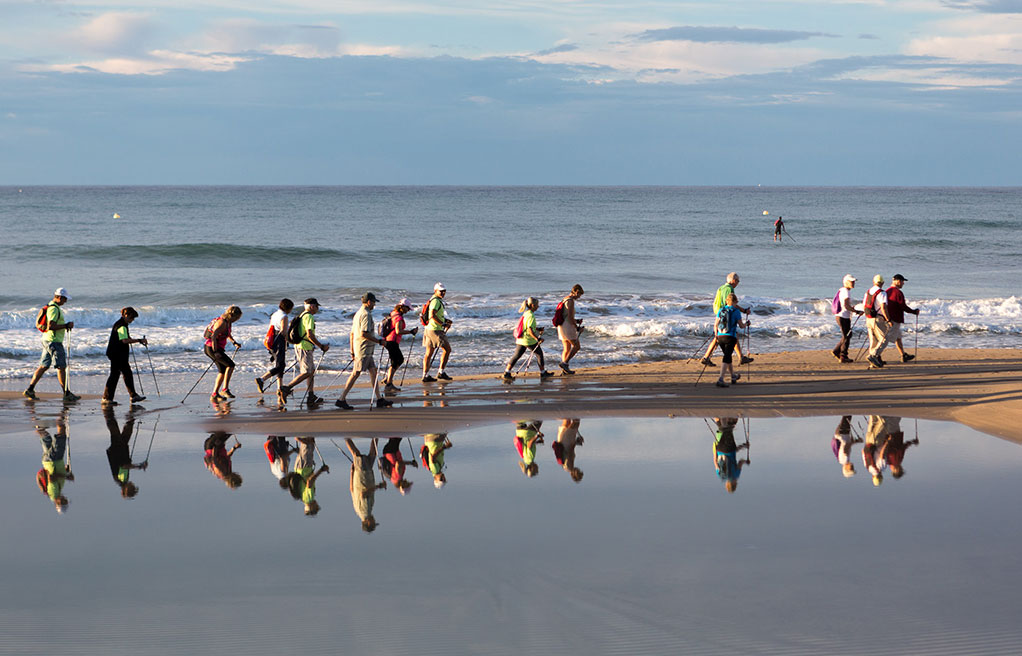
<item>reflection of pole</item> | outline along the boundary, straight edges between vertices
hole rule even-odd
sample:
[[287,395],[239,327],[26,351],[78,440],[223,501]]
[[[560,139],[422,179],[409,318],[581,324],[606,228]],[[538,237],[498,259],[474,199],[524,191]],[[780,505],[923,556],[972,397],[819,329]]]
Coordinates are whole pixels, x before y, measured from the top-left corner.
[[310,438],[313,439],[313,445],[315,449],[321,460],[322,465],[326,465],[328,463],[325,463],[325,459],[322,455],[317,443],[315,442],[315,438]]
[[346,451],[339,446],[331,437],[330,439],[331,443],[353,464],[353,461]]
[[160,416],[159,414],[158,414],[154,423],[153,429],[149,445],[147,451],[146,456],[143,462],[147,464],[148,460],[154,440]]

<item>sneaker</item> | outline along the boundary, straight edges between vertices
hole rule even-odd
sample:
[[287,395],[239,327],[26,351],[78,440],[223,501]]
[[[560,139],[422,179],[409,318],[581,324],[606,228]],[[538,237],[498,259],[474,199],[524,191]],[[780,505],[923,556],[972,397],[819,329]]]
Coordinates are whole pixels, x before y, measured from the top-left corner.
[[281,402],[286,402],[287,398],[291,395],[293,391],[292,388],[286,385],[282,385],[278,393]]
[[101,407],[111,407],[119,404],[115,400],[103,398],[101,401]]
[[335,406],[343,410],[354,410],[353,406],[347,403],[345,399],[340,399],[340,398],[335,401]]
[[741,377],[741,374],[739,373],[735,373],[731,378],[731,384],[736,384]]
[[838,360],[841,361],[842,357],[839,351],[832,351],[832,355]]
[[307,396],[306,403],[308,406],[317,405],[324,402],[324,398],[311,393]]
[[881,367],[882,367],[886,365],[886,361],[881,358],[883,357],[877,356],[876,355],[876,359]]
[[449,381],[454,380],[445,372],[442,372],[438,373],[437,378],[439,380]]
[[504,382],[511,382],[514,380],[514,376],[508,371],[506,371],[501,375],[501,380]]
[[74,402],[80,400],[81,397],[69,391],[66,391],[62,399],[66,402]]
[[376,401],[376,408],[385,408],[390,407],[394,404],[392,402],[382,397],[378,397]]
[[879,359],[875,356],[869,356],[867,359],[870,364],[872,368],[881,368],[883,365]]
[[902,357],[902,362],[909,362],[915,359],[916,356],[911,354],[905,353]]
[[264,382],[262,378],[263,377],[256,377],[255,380],[256,385],[260,393],[260,394],[264,393]]
[[715,384],[718,387],[725,388],[729,387],[729,383],[728,385],[723,379],[718,379]]
[[423,383],[430,383],[437,382],[437,379],[433,377],[428,375],[424,375],[421,379]]
[[37,399],[37,396],[33,388],[26,388],[23,392],[23,396],[32,399]]
[[391,384],[387,384],[384,388],[384,394],[395,394],[401,391],[400,388]]
[[540,372],[540,380],[545,380],[553,376],[553,372],[547,371],[546,370]]
[[223,396],[217,393],[213,393],[215,394],[211,394],[209,398],[212,403],[217,403],[221,402],[225,400]]
[[751,363],[755,360],[754,359],[753,357],[746,356],[742,356],[740,364],[742,365]]
[[842,363],[851,363],[855,361],[846,356],[842,356],[840,359],[841,364]]
[[706,367],[711,367],[715,366],[712,360],[708,357],[704,357],[698,362],[701,364],[705,366]]
[[220,393],[223,397],[231,399],[235,398],[235,396],[230,390],[225,388]]
[[133,404],[139,403],[145,400],[146,398],[145,396],[138,394],[134,394],[136,395],[131,396],[130,401]]

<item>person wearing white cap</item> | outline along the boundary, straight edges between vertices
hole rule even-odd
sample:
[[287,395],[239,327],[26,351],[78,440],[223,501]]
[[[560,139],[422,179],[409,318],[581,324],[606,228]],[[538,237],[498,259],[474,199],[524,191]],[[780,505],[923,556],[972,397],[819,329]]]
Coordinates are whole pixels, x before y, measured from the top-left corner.
[[851,317],[852,313],[862,315],[860,311],[856,310],[850,299],[850,292],[854,287],[857,280],[854,276],[848,274],[843,277],[843,286],[837,293],[832,305],[842,336],[836,347],[831,352],[841,363],[850,363],[854,361],[848,357],[848,351],[852,335],[852,328]]
[[419,328],[406,329],[404,315],[412,309],[407,298],[402,298],[394,307],[389,316],[381,322],[380,330],[384,340],[384,344],[389,356],[389,365],[386,374],[384,392],[390,395],[401,390],[393,384],[394,375],[405,361],[400,345],[402,335],[416,335]]
[[53,300],[40,310],[36,323],[38,329],[44,333],[42,340],[43,348],[38,368],[34,372],[27,389],[23,393],[25,397],[36,399],[34,387],[51,365],[57,369],[58,379],[64,394],[64,401],[78,401],[80,397],[72,393],[69,388],[66,375],[67,361],[64,343],[66,332],[73,329],[74,322],[66,321],[62,307],[70,298],[66,289],[62,287],[55,290]]
[[[425,350],[423,361],[423,373],[422,382],[435,382],[439,380],[449,381],[453,379],[446,373],[446,366],[450,358],[451,348],[446,332],[453,322],[445,317],[445,305],[443,301],[447,289],[440,281],[434,285],[434,293],[424,309],[422,318],[426,327],[424,332],[423,343]],[[429,375],[429,371],[432,361],[438,348],[442,351],[438,374],[436,378]]]
[[889,319],[887,307],[887,296],[883,288],[884,278],[878,273],[873,279],[873,285],[865,294],[863,304],[870,344],[868,358],[871,369],[883,367],[882,353],[888,344]]

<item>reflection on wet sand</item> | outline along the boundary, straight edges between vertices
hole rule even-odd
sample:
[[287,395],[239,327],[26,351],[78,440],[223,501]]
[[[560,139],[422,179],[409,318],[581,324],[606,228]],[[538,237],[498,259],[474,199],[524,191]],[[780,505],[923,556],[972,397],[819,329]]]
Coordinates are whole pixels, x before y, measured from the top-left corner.
[[377,439],[371,439],[369,451],[363,455],[352,439],[346,437],[345,442],[351,456],[351,467],[349,479],[349,488],[353,507],[357,516],[360,518],[362,530],[368,533],[374,531],[377,526],[377,522],[373,514],[376,489],[386,489],[386,484],[383,480],[377,484],[375,477],[375,464],[377,456]]
[[519,469],[529,478],[535,477],[538,473],[539,469],[538,463],[535,462],[537,449],[536,445],[544,443],[544,435],[540,430],[543,421],[537,420],[516,422],[514,445],[519,456]]
[[581,483],[583,476],[583,471],[575,465],[576,453],[576,447],[584,445],[584,437],[579,433],[580,419],[576,418],[565,418],[558,429],[557,440],[551,445],[557,462],[568,473],[574,482]]
[[320,505],[316,497],[316,481],[324,473],[329,473],[330,469],[324,462],[317,471],[315,457],[317,450],[315,438],[311,437],[297,437],[298,448],[292,451],[285,441],[283,446],[285,452],[298,452],[293,471],[283,476],[280,480],[281,488],[289,491],[293,499],[303,502],[305,516],[316,516],[320,510]]
[[[738,482],[743,466],[752,463],[748,456],[749,443],[747,432],[745,443],[737,445],[734,436],[734,431],[738,421],[738,417],[720,418],[714,417],[715,426],[713,452],[715,470],[718,476],[723,482],[727,491],[732,494],[736,491]],[[742,449],[746,449],[746,459],[738,459],[738,452]]]
[[74,475],[71,469],[71,459],[68,444],[69,433],[68,412],[65,407],[58,416],[54,432],[41,425],[37,425],[36,430],[42,446],[42,466],[37,473],[36,480],[39,490],[52,501],[58,513],[66,512],[70,502],[64,494],[65,482],[74,481]]
[[226,441],[231,437],[228,433],[221,431],[215,431],[204,441],[204,463],[207,469],[226,484],[230,489],[236,489],[242,485],[242,477],[237,473],[233,471],[232,462],[232,457],[237,450],[241,448],[241,442],[235,436],[235,444],[228,451],[226,447]]
[[424,443],[420,450],[420,459],[423,465],[432,474],[434,486],[439,490],[446,484],[447,478],[444,472],[445,466],[445,451],[453,446],[446,433],[429,433],[424,436]]
[[841,418],[835,431],[831,444],[835,457],[842,468],[843,475],[847,478],[854,476],[855,470],[851,455],[852,447],[857,443],[863,442],[863,439],[852,435],[851,415],[846,415]]
[[[406,476],[407,466],[410,465],[414,468],[418,468],[418,464],[414,458],[414,453],[410,453],[412,459],[404,460],[401,451],[401,446],[404,441],[402,437],[390,437],[384,446],[378,465],[383,479],[389,479],[402,496],[409,492],[413,484]],[[409,442],[409,451],[411,452],[410,440]]]
[[109,466],[114,483],[119,487],[121,496],[126,499],[132,499],[138,495],[138,486],[130,480],[131,470],[136,469],[146,470],[148,466],[148,458],[155,435],[155,423],[145,458],[141,463],[137,464],[132,461],[134,448],[133,439],[137,443],[136,418],[135,413],[129,410],[126,416],[123,429],[119,428],[113,408],[107,406],[103,411],[104,419],[109,432],[110,444],[106,451]]
[[904,475],[904,457],[909,446],[919,444],[918,436],[907,443],[904,439],[904,433],[901,429],[901,417],[870,415],[868,421],[863,454],[864,465],[871,475],[874,486],[880,486],[883,481],[883,472],[889,468],[892,478],[899,479]]

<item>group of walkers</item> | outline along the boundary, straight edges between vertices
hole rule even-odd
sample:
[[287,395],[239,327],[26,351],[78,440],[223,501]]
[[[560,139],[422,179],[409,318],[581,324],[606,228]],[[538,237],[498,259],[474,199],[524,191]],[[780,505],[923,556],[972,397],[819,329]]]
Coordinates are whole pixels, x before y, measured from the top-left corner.
[[[366,292],[352,320],[348,346],[351,359],[342,371],[352,368],[335,405],[344,410],[353,409],[346,399],[363,372],[369,376],[372,406],[383,408],[393,405],[386,397],[401,391],[394,378],[407,360],[401,345],[406,336],[416,337],[422,327],[422,383],[453,380],[447,370],[452,352],[448,332],[454,322],[447,315],[446,287],[437,281],[432,295],[417,315],[421,326],[409,327],[405,317],[414,308],[406,297],[399,300],[377,327],[372,316],[378,300],[374,292]],[[278,402],[281,406],[304,383],[303,402],[314,407],[325,400],[315,393],[315,379],[319,367],[314,356],[317,349],[324,354],[332,347],[316,335],[316,317],[322,308],[315,296],[304,299],[300,313],[292,318],[296,303],[284,297],[271,317],[263,344],[269,353],[270,367],[254,381],[261,395],[276,378]],[[900,273],[893,276],[891,286],[885,289],[883,276],[877,274],[860,307],[852,302],[851,293],[858,279],[849,273],[831,303],[842,337],[831,353],[842,363],[854,362],[849,356],[853,326],[852,315],[865,315],[869,340],[868,360],[871,369],[884,367],[883,351],[893,341],[905,363],[916,357],[905,351],[901,336],[906,313],[919,315],[919,309],[908,307],[902,288],[907,280]],[[716,292],[713,303],[713,332],[700,364],[713,368],[712,353],[719,347],[723,355],[716,386],[727,387],[738,382],[742,376],[734,369],[733,356],[736,352],[741,366],[755,359],[741,347],[741,329],[748,340],[751,308],[741,306],[735,290],[741,281],[737,272],[731,272]],[[65,345],[75,324],[65,318],[62,307],[71,297],[62,286],[39,312],[35,325],[43,334],[42,356],[23,395],[34,399],[37,382],[50,367],[56,367],[65,402],[80,399],[70,389]],[[204,352],[217,372],[209,399],[216,404],[235,398],[230,383],[236,366],[234,358],[241,346],[232,333],[233,325],[242,317],[242,309],[234,304],[209,323],[204,332]],[[123,379],[132,405],[146,398],[136,390],[129,357],[133,343],[149,348],[147,338],[132,338],[128,327],[139,315],[133,307],[124,307],[111,330],[106,352],[111,368],[102,396],[103,407],[116,406],[115,394],[119,379]],[[506,362],[501,378],[505,382],[514,381],[516,373],[536,360],[541,380],[551,376],[542,347],[545,330],[537,322],[538,298],[528,297],[517,311],[521,316],[513,332],[515,350]],[[563,375],[572,375],[571,361],[579,351],[583,320],[576,317],[576,301],[584,295],[584,289],[576,283],[555,307],[553,318],[562,347],[560,368]],[[381,378],[375,357],[376,345],[387,353],[388,365]],[[288,345],[294,346],[295,362],[288,366]],[[284,378],[289,369],[295,368],[294,377],[285,383]],[[439,364],[435,377],[430,372],[438,355]],[[226,352],[228,341],[235,346],[233,355]],[[524,355],[527,359],[515,370]]]

